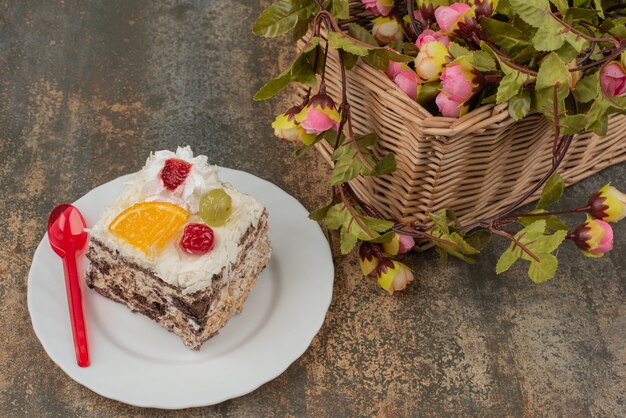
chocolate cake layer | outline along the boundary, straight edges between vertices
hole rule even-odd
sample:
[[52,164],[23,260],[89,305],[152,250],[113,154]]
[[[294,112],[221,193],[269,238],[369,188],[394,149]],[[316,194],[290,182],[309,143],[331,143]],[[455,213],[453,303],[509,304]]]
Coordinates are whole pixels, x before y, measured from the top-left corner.
[[183,294],[181,289],[165,282],[152,270],[138,265],[128,258],[111,249],[96,239],[91,239],[87,254],[90,264],[86,277],[87,285],[104,296],[126,305],[132,310],[145,315],[181,337],[185,345],[196,350],[200,349],[202,343],[217,333],[232,315],[239,311],[249,292],[256,282],[258,276],[269,260],[271,251],[268,236],[267,213],[265,210],[256,227],[251,226],[242,237],[236,262],[223,268],[220,274],[214,276],[209,287],[191,294]]

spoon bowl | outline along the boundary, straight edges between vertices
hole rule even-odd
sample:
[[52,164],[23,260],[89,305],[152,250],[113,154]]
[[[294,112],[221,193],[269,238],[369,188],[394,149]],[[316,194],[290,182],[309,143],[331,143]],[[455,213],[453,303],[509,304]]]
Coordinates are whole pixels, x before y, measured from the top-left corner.
[[55,252],[62,257],[67,254],[83,250],[87,244],[88,235],[85,230],[86,224],[81,212],[75,207],[69,204],[62,204],[55,207],[50,214],[48,221],[48,231],[50,244]]

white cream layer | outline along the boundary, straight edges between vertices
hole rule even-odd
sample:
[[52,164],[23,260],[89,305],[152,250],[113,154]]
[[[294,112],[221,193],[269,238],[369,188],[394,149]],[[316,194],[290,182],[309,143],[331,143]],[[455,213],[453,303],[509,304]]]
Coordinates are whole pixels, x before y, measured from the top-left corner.
[[[218,274],[224,267],[228,270],[239,254],[239,243],[243,235],[252,224],[256,227],[265,207],[253,198],[236,190],[229,183],[222,183],[219,179],[216,167],[208,165],[206,156],[198,156],[194,158],[190,147],[180,148],[175,153],[170,151],[158,151],[149,157],[143,169],[137,173],[127,182],[121,195],[106,211],[90,231],[93,237],[101,241],[110,248],[130,258],[139,265],[154,270],[165,282],[181,288],[183,294],[190,294],[205,289],[211,285],[213,275]],[[190,255],[180,250],[178,245],[182,231],[170,241],[163,251],[153,258],[147,256],[142,252],[109,232],[108,227],[115,217],[129,207],[137,203],[147,201],[165,201],[177,204],[188,210],[190,214],[187,223],[203,223],[198,214],[199,201],[203,194],[217,188],[223,188],[232,198],[233,212],[224,226],[212,228],[215,235],[215,248],[205,255]],[[191,162],[192,169],[184,184],[173,193],[163,187],[160,180],[160,172],[168,158],[176,158]]]

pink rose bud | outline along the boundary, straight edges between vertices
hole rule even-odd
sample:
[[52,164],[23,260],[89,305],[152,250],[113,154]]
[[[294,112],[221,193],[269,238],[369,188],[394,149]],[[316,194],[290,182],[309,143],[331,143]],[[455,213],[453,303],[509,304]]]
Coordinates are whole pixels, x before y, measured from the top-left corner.
[[391,241],[383,244],[383,249],[386,254],[392,255],[396,255],[400,253],[405,253],[409,251],[413,248],[415,244],[414,239],[410,236],[403,234],[395,233]]
[[398,20],[393,17],[386,17],[380,16],[372,20],[373,24],[372,33],[378,44],[382,46],[402,40],[404,36],[402,26]]
[[626,217],[626,195],[614,187],[607,184],[591,197],[588,203],[589,209],[589,214],[595,218],[608,222],[616,222]]
[[[438,7],[443,6],[447,6],[450,2],[447,0],[417,0],[418,9],[425,22],[425,21],[431,22],[435,20],[434,12]],[[425,27],[428,25],[424,22]]]
[[379,263],[379,260],[374,249],[377,244],[367,242],[363,242],[359,249],[359,264],[363,274],[366,276],[375,276],[377,267]]
[[439,32],[437,32],[431,29],[425,29],[417,38],[415,43],[417,47],[421,49],[423,45],[429,42],[436,41],[443,43],[447,48],[449,45],[450,41],[449,37]]
[[396,85],[403,91],[412,99],[415,100],[417,99],[418,91],[420,80],[416,73],[407,66],[406,68],[397,73],[393,80]]
[[444,43],[437,41],[432,41],[424,43],[414,61],[416,73],[425,81],[434,81],[439,79],[445,65],[453,59]]
[[461,60],[460,62],[449,66],[444,69],[441,75],[441,81],[442,89],[436,99],[436,104],[443,115],[449,117],[458,117],[463,115],[468,110],[465,104],[479,89],[482,83],[482,75],[477,71],[466,61]]
[[376,16],[387,16],[393,11],[394,5],[393,0],[361,0],[366,9],[372,14]]
[[413,271],[407,266],[395,260],[386,258],[381,260],[377,270],[378,284],[391,295],[395,292],[405,289],[408,283],[412,282],[414,279]]
[[587,222],[577,227],[573,234],[572,238],[578,247],[582,249],[585,255],[593,257],[600,257],[613,249],[613,231],[609,223],[596,219],[588,219]]
[[296,122],[296,116],[303,108],[299,106],[294,106],[284,113],[277,116],[271,126],[274,128],[274,135],[279,138],[294,141],[302,140],[306,144],[312,143],[315,139],[316,135],[305,133],[304,129]]
[[318,134],[327,131],[331,129],[338,130],[341,117],[332,98],[325,93],[321,92],[311,98],[305,107],[296,115],[295,119],[307,134]]
[[626,72],[623,66],[618,62],[612,62],[602,68],[600,74],[600,83],[602,88],[606,95],[611,96],[622,96],[626,95]]
[[[389,61],[388,67],[385,73],[392,81],[398,73],[407,67],[405,63],[397,62],[390,60]],[[398,52],[394,49],[389,47],[386,47],[387,49],[396,53]]]
[[438,7],[434,12],[435,18],[440,29],[444,33],[450,35],[461,36],[470,33],[474,30],[476,24],[474,11],[468,4],[462,3],[454,3],[451,5]]
[[448,117],[456,118],[462,116],[467,113],[467,107],[463,105],[463,103],[453,100],[444,92],[439,92],[435,99],[436,104],[439,110],[443,116]]
[[444,68],[441,77],[442,91],[446,93],[451,99],[462,103],[468,100],[477,90],[481,83],[481,76],[479,72],[474,70],[471,65],[463,61]]

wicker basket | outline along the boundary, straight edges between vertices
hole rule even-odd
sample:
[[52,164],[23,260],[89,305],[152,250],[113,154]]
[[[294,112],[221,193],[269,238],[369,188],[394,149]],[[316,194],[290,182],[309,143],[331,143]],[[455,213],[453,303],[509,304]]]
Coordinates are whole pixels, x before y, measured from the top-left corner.
[[[517,122],[508,115],[507,104],[483,106],[458,119],[434,116],[404,93],[382,72],[359,60],[355,67],[347,72],[348,92],[355,133],[376,132],[380,137],[376,152],[379,156],[393,152],[397,161],[397,169],[394,173],[380,177],[359,177],[351,182],[359,196],[387,216],[404,221],[428,222],[428,213],[446,209],[453,209],[462,223],[472,222],[493,215],[513,202],[527,191],[548,172],[552,163],[553,126],[537,113]],[[608,136],[601,137],[589,132],[576,135],[569,150],[558,171],[569,186],[609,166],[626,160],[626,115],[612,115],[609,119]],[[341,96],[341,82],[337,54],[328,53],[326,79],[328,93],[339,103]],[[352,2],[354,20],[368,21],[359,2]],[[330,163],[331,150],[327,143],[318,143],[317,148]],[[538,199],[539,191],[526,201]],[[428,243],[422,243],[421,250],[429,247]]]

